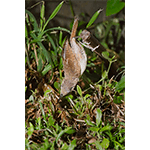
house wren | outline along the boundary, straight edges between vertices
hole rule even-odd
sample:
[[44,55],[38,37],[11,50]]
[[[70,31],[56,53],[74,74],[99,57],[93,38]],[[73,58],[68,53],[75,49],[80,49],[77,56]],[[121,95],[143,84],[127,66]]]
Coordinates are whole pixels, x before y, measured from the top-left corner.
[[72,91],[79,80],[79,77],[82,75],[86,68],[87,61],[87,57],[83,47],[82,47],[80,43],[77,42],[75,38],[76,34],[76,32],[78,25],[78,19],[79,18],[75,17],[70,38],[70,44],[68,39],[67,38],[63,46],[62,56],[63,60],[63,62],[64,76],[65,76],[62,82],[61,87],[60,97],[62,97],[71,92]]

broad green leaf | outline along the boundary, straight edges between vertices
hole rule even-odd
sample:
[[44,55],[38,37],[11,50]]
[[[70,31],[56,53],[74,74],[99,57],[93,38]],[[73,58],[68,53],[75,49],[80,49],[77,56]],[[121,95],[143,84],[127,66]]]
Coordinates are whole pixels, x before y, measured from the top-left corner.
[[96,127],[91,127],[87,129],[93,131],[94,131],[98,132],[100,128]]
[[59,83],[55,81],[54,84],[54,86],[58,91],[59,87]]
[[30,121],[29,123],[30,127],[28,129],[28,135],[31,136],[34,130],[34,126],[33,125]]
[[97,107],[96,118],[96,124],[98,128],[100,124],[101,123],[102,113],[100,109],[98,108]]
[[63,150],[68,150],[68,145],[65,143],[64,142],[61,148]]
[[103,150],[102,146],[101,146],[99,141],[95,141],[95,143],[97,150]]
[[102,55],[105,59],[110,60],[109,56],[109,52],[108,51],[104,51],[103,53],[102,51]]
[[110,16],[110,15],[118,13],[118,12],[124,8],[125,4],[126,3],[119,1],[121,0],[108,0],[107,3],[106,12],[106,16]]
[[125,87],[125,76],[123,76],[120,81],[119,81],[115,87],[116,92],[117,91],[120,91],[124,89]]
[[99,144],[103,147],[101,148],[108,148],[109,146],[109,140],[105,138],[104,138],[101,144]]
[[53,90],[49,89],[44,92],[44,96],[46,97],[48,93],[53,92],[51,91]]
[[72,134],[76,132],[76,130],[75,129],[71,129],[65,133],[70,134]]
[[55,122],[55,121],[51,115],[50,116],[48,119],[48,124],[49,126],[53,126]]
[[74,139],[70,144],[67,150],[75,150],[73,149],[77,146],[76,143],[76,139]]
[[108,126],[104,126],[100,131],[101,132],[108,130],[111,130],[112,128],[109,124]]
[[92,25],[94,21],[95,21],[102,10],[103,9],[99,9],[92,17],[86,27],[87,28]]

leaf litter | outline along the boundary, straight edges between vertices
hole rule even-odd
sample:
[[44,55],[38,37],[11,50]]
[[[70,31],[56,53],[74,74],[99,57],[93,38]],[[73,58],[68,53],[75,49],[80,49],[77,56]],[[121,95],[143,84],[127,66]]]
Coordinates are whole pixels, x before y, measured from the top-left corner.
[[[90,116],[89,119],[92,122],[96,124],[96,112],[97,108],[100,108],[102,112],[102,126],[104,126],[109,123],[110,124],[114,126],[114,131],[121,125],[117,122],[120,122],[125,123],[125,106],[124,99],[122,99],[120,104],[118,104],[114,103],[114,97],[115,91],[109,87],[106,88],[107,95],[101,95],[101,92],[98,87],[98,89],[94,89],[93,95],[92,95],[88,98],[92,103],[92,108],[88,108],[88,104],[86,104],[86,108],[83,112],[81,116],[77,114],[67,100],[63,99],[64,100],[59,100],[59,96],[58,91],[52,86],[54,82],[54,80],[48,83],[47,84],[47,79],[42,79],[39,77],[34,75],[38,75],[34,73],[33,73],[32,76],[31,74],[27,68],[26,71],[26,79],[28,78],[27,73],[31,75],[30,81],[30,86],[32,89],[32,91],[37,91],[31,94],[34,95],[34,100],[29,100],[29,98],[28,97],[25,101],[25,121],[27,125],[28,128],[31,121],[33,125],[36,126],[36,119],[40,117],[41,119],[42,124],[46,126],[45,122],[44,124],[44,119],[48,120],[48,119],[51,114],[53,118],[58,125],[61,125],[62,123],[67,126],[73,127],[76,131],[74,134],[69,135],[70,139],[77,139],[77,148],[84,148],[86,144],[86,143],[90,143],[95,141],[98,137],[96,136],[94,137],[88,134],[87,135],[88,131],[89,125],[86,124],[85,120],[87,117],[87,115]],[[37,129],[39,130],[34,129],[34,131],[32,135],[29,139],[31,143],[43,143],[46,135],[45,134],[45,130],[47,129]],[[66,142],[66,137],[62,135],[61,140]],[[49,137],[48,140],[50,141],[54,141],[54,137]],[[36,77],[37,88],[33,88],[35,83],[35,79]],[[42,112],[43,110],[46,115],[45,119],[43,116]],[[47,90],[51,91],[44,96],[44,94]],[[42,111],[40,105],[39,101],[40,101],[43,107]],[[75,92],[74,96],[77,98],[77,94]],[[125,128],[122,124],[120,128]],[[53,77],[59,81],[57,77]],[[93,144],[90,148],[94,148]],[[26,85],[28,83],[27,79],[26,81]],[[26,137],[28,136],[26,132]],[[86,93],[85,91],[84,96]]]

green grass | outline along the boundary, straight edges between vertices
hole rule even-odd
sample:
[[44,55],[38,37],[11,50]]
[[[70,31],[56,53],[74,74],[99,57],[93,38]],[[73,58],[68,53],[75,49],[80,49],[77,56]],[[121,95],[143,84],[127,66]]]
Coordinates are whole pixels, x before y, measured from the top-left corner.
[[[40,15],[40,24],[37,24],[37,21],[31,12],[26,9],[25,27],[26,49],[25,64],[26,68],[25,83],[26,100],[25,133],[25,148],[29,150],[31,149],[50,150],[60,149],[64,150],[83,149],[91,150],[94,149],[101,149],[99,150],[108,149],[125,149],[125,103],[124,99],[125,91],[124,56],[124,43],[121,43],[122,33],[121,34],[122,29],[120,23],[123,19],[115,18],[95,25],[94,22],[99,14],[96,11],[87,24],[87,28],[91,25],[95,27],[95,36],[99,38],[104,47],[109,50],[102,54],[109,62],[108,68],[105,67],[97,54],[85,48],[88,58],[88,62],[86,70],[75,89],[72,93],[66,96],[60,101],[58,103],[61,82],[63,78],[63,68],[61,52],[63,44],[66,38],[63,34],[66,32],[70,34],[70,30],[60,27],[47,28],[48,23],[55,17],[63,5],[63,1],[58,5],[50,16],[46,22],[44,15],[45,11],[44,1],[42,4]],[[110,69],[114,62],[118,62],[118,77],[120,74],[120,78],[118,81],[116,76],[109,77]],[[119,46],[119,52],[116,51],[118,44]],[[82,21],[78,22],[80,26]],[[81,29],[78,33],[81,33]]]

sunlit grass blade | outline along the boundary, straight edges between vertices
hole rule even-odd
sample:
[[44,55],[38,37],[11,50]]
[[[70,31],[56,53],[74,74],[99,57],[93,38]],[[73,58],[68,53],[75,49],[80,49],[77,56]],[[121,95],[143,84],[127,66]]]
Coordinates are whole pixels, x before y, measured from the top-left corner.
[[79,85],[77,85],[77,90],[78,94],[82,97],[82,91]]
[[58,12],[62,6],[64,2],[63,0],[55,9],[52,14],[51,13],[50,19],[53,19]]
[[46,27],[50,20],[54,18],[59,11],[62,6],[64,2],[63,0],[55,9],[46,22],[44,26],[42,31],[44,31]]
[[87,28],[92,25],[94,21],[95,21],[102,10],[103,9],[99,9],[92,17],[86,27]]

